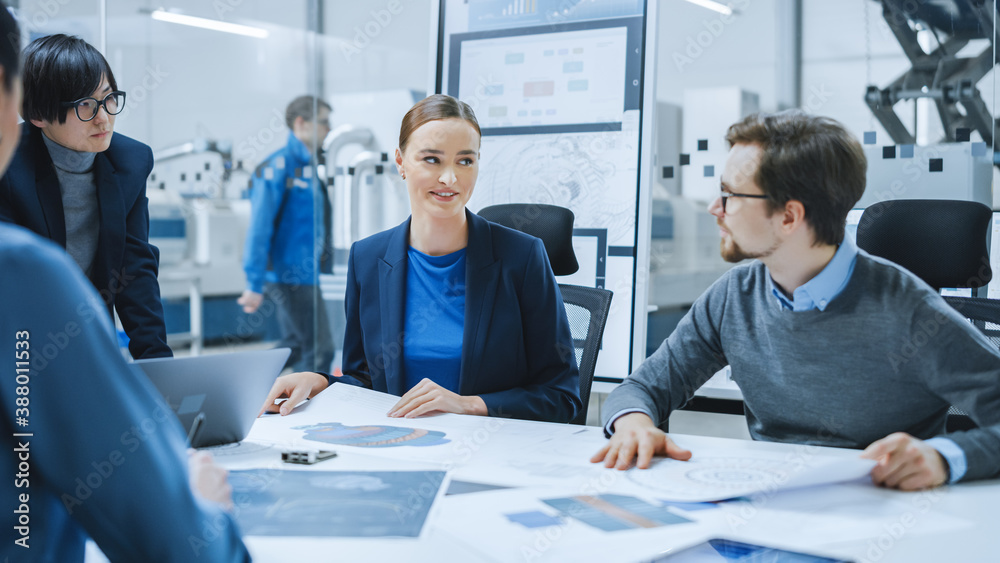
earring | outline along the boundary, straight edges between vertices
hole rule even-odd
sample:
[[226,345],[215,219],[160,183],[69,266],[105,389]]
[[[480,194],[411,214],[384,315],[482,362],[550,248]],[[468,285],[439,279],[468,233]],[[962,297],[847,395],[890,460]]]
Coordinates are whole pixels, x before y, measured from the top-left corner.
[[406,177],[405,172],[401,172],[401,176],[404,181]]

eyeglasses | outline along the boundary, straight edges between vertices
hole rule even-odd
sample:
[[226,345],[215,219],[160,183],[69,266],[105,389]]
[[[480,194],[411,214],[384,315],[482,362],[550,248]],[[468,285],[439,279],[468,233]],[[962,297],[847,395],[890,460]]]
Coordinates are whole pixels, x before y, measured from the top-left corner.
[[126,96],[125,91],[113,91],[106,96],[103,100],[98,100],[92,97],[86,97],[70,102],[62,102],[61,107],[65,108],[74,107],[77,116],[80,120],[85,122],[93,120],[97,115],[99,108],[103,106],[108,115],[117,115],[124,109]]
[[727,200],[732,197],[742,198],[761,199],[769,199],[769,196],[765,195],[750,194],[746,194],[729,192],[722,190],[724,191],[720,191],[720,195],[722,210],[724,213],[726,209]]

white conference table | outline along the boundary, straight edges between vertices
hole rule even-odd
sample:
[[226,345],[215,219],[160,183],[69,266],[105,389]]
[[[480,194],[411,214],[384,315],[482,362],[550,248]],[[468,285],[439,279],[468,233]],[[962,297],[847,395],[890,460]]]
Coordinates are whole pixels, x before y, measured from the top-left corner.
[[[657,488],[636,492],[636,475],[590,464],[587,459],[605,442],[600,428],[446,415],[415,420],[387,419],[370,422],[447,430],[451,449],[402,447],[375,450],[342,445],[328,447],[311,442],[313,448],[337,450],[338,458],[303,467],[279,462],[282,448],[307,446],[296,427],[323,420],[359,424],[357,413],[342,418],[335,410],[346,410],[344,401],[363,402],[361,397],[339,397],[337,405],[315,399],[287,417],[270,416],[258,419],[247,440],[237,447],[220,447],[215,453],[218,462],[231,470],[262,468],[313,471],[386,471],[447,469],[450,480],[499,485],[509,488],[437,497],[420,538],[341,538],[245,536],[254,561],[614,561],[646,561],[660,553],[680,549],[715,536],[869,562],[998,561],[1000,484],[998,480],[948,486],[924,492],[901,492],[873,487],[866,478],[838,484],[767,492],[697,511],[675,510],[693,523],[607,532],[567,518],[559,525],[531,529],[513,523],[505,516],[548,498],[607,493],[630,494],[654,502],[664,497]],[[810,456],[857,457],[858,451],[673,434],[674,440],[695,453],[724,451],[731,456]]]

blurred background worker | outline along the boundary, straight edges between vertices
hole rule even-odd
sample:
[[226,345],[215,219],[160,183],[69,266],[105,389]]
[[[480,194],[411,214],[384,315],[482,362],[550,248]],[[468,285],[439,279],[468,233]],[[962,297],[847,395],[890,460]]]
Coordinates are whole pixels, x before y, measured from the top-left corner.
[[329,371],[335,353],[330,324],[318,283],[320,264],[328,262],[329,210],[326,193],[316,175],[317,155],[324,139],[330,132],[329,117],[332,106],[313,96],[300,96],[288,104],[285,121],[290,130],[286,145],[269,156],[254,172],[250,192],[252,207],[250,228],[246,237],[244,260],[247,288],[238,300],[247,314],[257,311],[266,295],[274,303],[281,334],[279,346],[292,349],[287,365],[298,371]]

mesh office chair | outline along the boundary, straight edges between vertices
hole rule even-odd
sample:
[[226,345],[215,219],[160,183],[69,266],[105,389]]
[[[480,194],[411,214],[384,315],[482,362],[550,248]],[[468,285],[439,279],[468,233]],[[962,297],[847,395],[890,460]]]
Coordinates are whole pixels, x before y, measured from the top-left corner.
[[[574,350],[579,369],[580,397],[584,408],[570,423],[585,425],[594,373],[613,293],[604,289],[564,284],[559,284],[574,342]],[[572,236],[574,215],[571,210],[562,207],[540,204],[504,204],[483,208],[477,214],[490,221],[537,237],[542,240],[554,274],[560,276],[575,273],[579,268],[572,245]]]
[[[987,247],[987,238],[992,215],[990,208],[978,202],[947,200],[896,200],[876,203],[867,208],[859,221],[857,235],[858,246],[869,253],[897,263],[916,275],[938,291],[943,288],[978,288],[987,285],[992,277]],[[1000,301],[973,297],[945,297],[945,301],[967,318],[1000,349]],[[977,426],[966,414],[952,407],[947,420],[948,431],[965,430]]]
[[584,408],[570,423],[585,425],[594,374],[613,294],[610,290],[566,284],[558,284],[564,301],[574,343],[574,349],[580,375],[580,397]]

